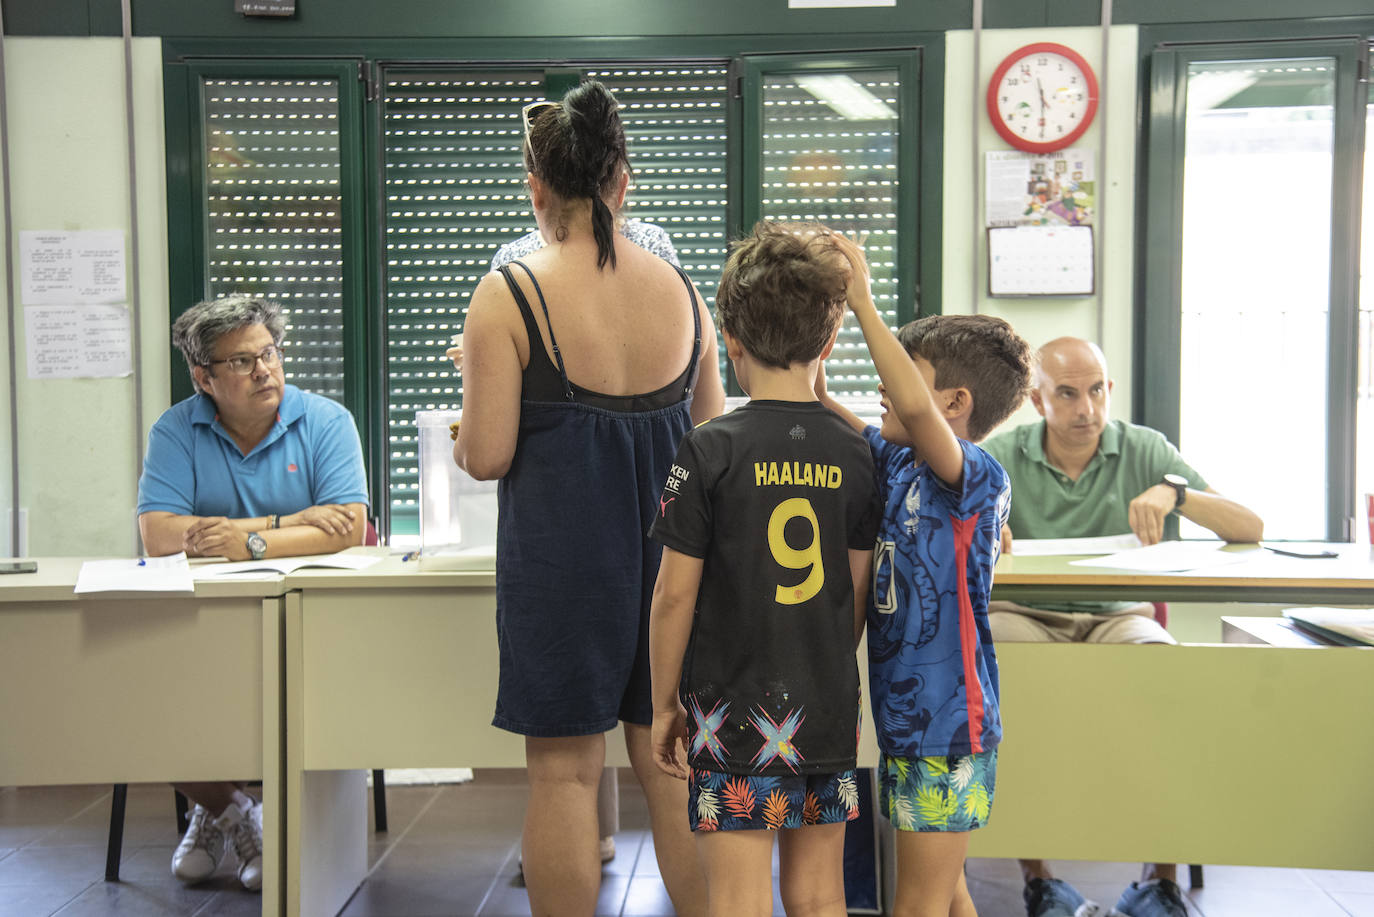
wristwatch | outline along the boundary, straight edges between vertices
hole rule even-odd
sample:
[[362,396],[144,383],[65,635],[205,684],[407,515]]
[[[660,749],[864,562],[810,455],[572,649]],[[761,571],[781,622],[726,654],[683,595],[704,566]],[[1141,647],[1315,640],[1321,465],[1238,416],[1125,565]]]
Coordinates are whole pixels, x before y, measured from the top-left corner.
[[1179,474],[1167,473],[1162,476],[1162,483],[1174,488],[1176,494],[1175,499],[1174,509],[1181,507],[1185,501],[1188,487],[1188,480]]
[[267,544],[262,535],[256,532],[252,532],[247,536],[246,545],[252,560],[260,560],[264,558]]

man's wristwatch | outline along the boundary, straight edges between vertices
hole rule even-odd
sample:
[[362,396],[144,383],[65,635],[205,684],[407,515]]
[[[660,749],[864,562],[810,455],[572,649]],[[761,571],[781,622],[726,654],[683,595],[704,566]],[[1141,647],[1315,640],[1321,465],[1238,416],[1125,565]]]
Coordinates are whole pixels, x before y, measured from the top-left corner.
[[1174,509],[1181,507],[1185,501],[1188,487],[1188,480],[1179,474],[1167,473],[1162,476],[1162,483],[1171,487],[1175,490],[1175,500]]
[[252,532],[247,536],[246,545],[252,560],[260,560],[264,558],[267,544],[262,535],[256,532]]

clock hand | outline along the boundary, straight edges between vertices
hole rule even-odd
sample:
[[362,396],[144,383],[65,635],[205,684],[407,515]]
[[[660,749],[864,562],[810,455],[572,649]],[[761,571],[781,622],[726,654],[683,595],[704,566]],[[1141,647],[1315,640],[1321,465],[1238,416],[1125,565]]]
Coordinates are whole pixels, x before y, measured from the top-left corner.
[[1046,122],[1045,117],[1045,111],[1048,105],[1040,79],[1037,78],[1036,83],[1040,101],[1041,115],[1039,122],[1041,138],[1044,138],[1044,131]]

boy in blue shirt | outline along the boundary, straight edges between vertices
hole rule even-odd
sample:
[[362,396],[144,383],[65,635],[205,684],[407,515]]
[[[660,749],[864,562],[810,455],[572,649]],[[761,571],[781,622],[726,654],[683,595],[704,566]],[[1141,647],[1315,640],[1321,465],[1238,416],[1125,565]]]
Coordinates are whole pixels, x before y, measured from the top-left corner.
[[872,601],[867,612],[873,716],[881,751],[880,804],[897,831],[897,886],[894,914],[971,916],[975,911],[962,875],[969,831],[986,824],[994,794],[997,750],[1001,737],[997,665],[986,612],[1002,527],[1010,509],[1010,484],[1002,467],[975,443],[1015,410],[1030,387],[1031,349],[1003,320],[989,316],[931,316],[906,325],[895,337],[873,305],[864,255],[857,245],[842,239],[841,246],[854,268],[847,295],[880,376],[883,413],[880,429],[868,425],[825,394],[823,373],[817,378],[817,395],[868,440],[877,469],[884,510],[875,556]]
[[[863,439],[817,400],[814,380],[840,326],[851,269],[834,236],[821,227],[762,223],[731,252],[717,294],[717,312],[728,354],[751,401],[731,413],[702,424],[683,437],[649,534],[665,546],[651,608],[650,649],[654,711],[652,734],[655,761],[668,774],[689,780],[689,820],[707,877],[709,913],[716,916],[772,915],[772,847],[779,839],[781,896],[788,913],[840,917],[846,914],[842,866],[845,823],[859,814],[855,769],[860,685],[854,649],[864,621],[866,587],[879,511],[870,453]],[[686,762],[677,744],[687,743]]]

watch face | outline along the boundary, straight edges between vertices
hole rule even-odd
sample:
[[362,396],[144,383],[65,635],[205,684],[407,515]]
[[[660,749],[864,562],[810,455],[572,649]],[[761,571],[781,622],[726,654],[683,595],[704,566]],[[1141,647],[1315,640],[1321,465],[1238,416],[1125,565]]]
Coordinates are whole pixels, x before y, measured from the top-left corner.
[[246,543],[251,555],[253,559],[262,559],[267,546],[265,539],[258,533],[255,532],[248,535]]
[[1098,102],[1096,81],[1091,69],[1081,56],[1065,46],[1052,43],[1040,43],[1022,48],[1007,57],[994,74],[988,88],[988,113],[999,134],[1015,147],[1032,152],[1047,152],[1069,146],[1084,133],[1094,117]]

